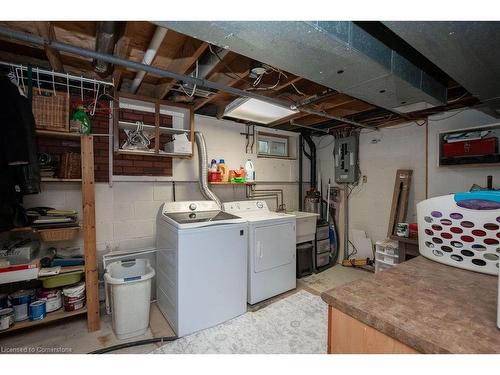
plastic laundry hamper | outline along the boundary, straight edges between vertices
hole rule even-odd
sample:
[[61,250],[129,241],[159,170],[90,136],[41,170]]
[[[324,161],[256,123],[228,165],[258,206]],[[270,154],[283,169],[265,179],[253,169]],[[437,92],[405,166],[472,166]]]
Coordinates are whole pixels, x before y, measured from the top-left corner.
[[500,239],[500,191],[479,191],[475,192],[458,193],[429,199],[417,204],[417,208],[419,239],[419,250],[422,255],[430,259],[453,266],[493,275],[499,275]]
[[149,325],[151,287],[152,279],[155,275],[155,271],[151,266],[149,260],[145,259],[134,259],[136,260],[116,261],[107,266],[104,276],[106,284],[106,288],[110,287],[113,329],[116,335],[120,339],[125,339],[143,334],[145,333]]

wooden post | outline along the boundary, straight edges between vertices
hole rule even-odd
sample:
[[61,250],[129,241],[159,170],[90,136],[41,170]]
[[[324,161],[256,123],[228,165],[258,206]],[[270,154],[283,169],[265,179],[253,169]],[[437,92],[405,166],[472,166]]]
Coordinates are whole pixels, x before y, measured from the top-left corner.
[[93,135],[84,135],[81,139],[82,188],[83,225],[84,245],[85,267],[86,299],[88,332],[92,332],[100,329],[100,318],[98,288],[98,277],[96,255],[96,239],[95,216],[95,192],[94,169]]

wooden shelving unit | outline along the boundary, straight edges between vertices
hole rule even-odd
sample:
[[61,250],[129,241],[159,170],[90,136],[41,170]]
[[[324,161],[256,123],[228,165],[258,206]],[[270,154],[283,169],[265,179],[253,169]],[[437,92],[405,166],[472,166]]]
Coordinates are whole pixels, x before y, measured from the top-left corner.
[[82,315],[87,313],[87,308],[85,307],[75,311],[64,311],[64,307],[58,310],[47,314],[45,318],[41,320],[33,321],[27,320],[15,323],[12,327],[7,330],[0,332],[3,334],[12,332],[33,327],[38,326],[44,325],[49,323],[66,319],[72,317]]
[[159,153],[155,153],[154,150],[149,151],[131,150],[120,150],[116,151],[117,154],[130,155],[154,156],[166,157],[185,158],[191,158],[193,154],[175,153],[168,153],[160,150]]
[[[125,102],[124,106],[131,105],[132,102],[134,106],[143,106],[150,109],[144,112],[154,116],[154,124],[150,123],[144,123],[143,128],[154,133],[154,146],[148,151],[143,151],[127,150],[121,149],[119,133],[125,129],[135,130],[137,126],[136,122],[120,120],[119,115],[113,116],[114,128],[114,152],[118,154],[130,155],[155,156],[174,158],[192,158],[194,147],[194,113],[191,107],[183,104],[160,100],[156,100],[146,97],[124,93],[119,93],[118,98],[120,102],[118,106],[118,112],[122,107],[119,106]],[[161,134],[175,135],[173,134],[186,134],[191,143],[191,152],[187,153],[173,152],[167,152],[163,151],[160,139]],[[182,129],[171,127],[160,126],[160,117],[163,111],[168,111],[176,113],[182,113],[184,119],[184,123],[185,128]]]
[[[87,314],[87,324],[89,332],[100,330],[100,320],[98,286],[98,278],[96,254],[95,204],[94,154],[93,145],[94,141],[92,135],[83,135],[75,133],[66,133],[42,130],[37,130],[37,135],[41,136],[68,139],[76,139],[80,140],[81,155],[82,175],[82,179],[44,179],[47,183],[48,181],[69,182],[80,182],[82,185],[82,200],[83,216],[81,222],[83,232],[85,265],[84,269],[85,273],[86,295],[86,308],[75,311],[68,312],[61,309],[55,312],[47,314],[46,318],[38,321],[33,321],[17,322],[13,327],[1,333],[16,331],[25,328],[37,326],[74,316]],[[21,228],[14,228],[11,232],[23,232],[36,231],[38,228],[30,227],[23,227]]]
[[226,185],[239,186],[243,186],[254,185],[257,183],[255,182],[246,182],[242,183],[224,182],[209,182],[209,184],[214,185]]
[[[31,226],[28,226],[24,227],[19,227],[11,229],[9,232],[23,232],[36,231],[40,229],[41,230],[46,229],[48,228],[39,228]],[[61,227],[64,228],[71,228],[75,227],[82,228],[78,225],[73,225],[75,226]]]
[[48,177],[42,177],[41,180],[43,182],[80,182],[83,180],[81,179],[67,179]]
[[69,132],[62,132],[45,130],[41,130],[37,129],[36,134],[40,136],[45,136],[54,138],[71,139],[78,139],[82,137],[83,136],[79,133]]

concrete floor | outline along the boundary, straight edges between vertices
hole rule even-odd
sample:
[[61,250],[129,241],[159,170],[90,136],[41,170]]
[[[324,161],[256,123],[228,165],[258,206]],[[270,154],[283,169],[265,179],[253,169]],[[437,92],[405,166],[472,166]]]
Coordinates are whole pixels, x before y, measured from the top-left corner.
[[[156,304],[152,303],[150,313],[150,327],[144,335],[135,337],[128,340],[118,340],[112,330],[111,316],[101,313],[101,330],[90,333],[87,330],[86,319],[82,316],[69,319],[65,321],[44,326],[37,327],[31,330],[15,332],[7,336],[0,336],[0,349],[11,348],[36,347],[38,352],[46,352],[52,348],[63,348],[63,353],[80,354],[127,342],[157,337],[168,336],[174,336],[175,334],[159,310]],[[149,344],[120,350],[115,353],[149,353],[162,344]]]
[[302,288],[312,293],[320,294],[325,291],[356,280],[370,277],[373,273],[359,268],[345,267],[337,265],[320,273],[310,275],[300,279],[297,282],[297,286]]
[[[15,348],[32,347],[41,348],[40,352],[47,352],[46,348],[64,348],[66,353],[88,353],[95,350],[131,341],[164,336],[174,336],[173,331],[155,304],[151,304],[150,327],[144,335],[127,340],[118,340],[112,330],[111,316],[103,314],[101,316],[101,330],[91,333],[87,333],[86,321],[82,316],[61,323],[57,323],[11,334],[7,336],[0,335],[0,348]],[[249,311],[255,311],[267,306],[280,299],[285,298],[301,289],[319,295],[324,291],[358,279],[369,277],[371,273],[366,271],[337,265],[321,273],[313,275],[297,280],[297,289],[291,291],[249,307]],[[137,354],[148,353],[160,346],[161,342],[119,350],[113,353],[133,353]]]

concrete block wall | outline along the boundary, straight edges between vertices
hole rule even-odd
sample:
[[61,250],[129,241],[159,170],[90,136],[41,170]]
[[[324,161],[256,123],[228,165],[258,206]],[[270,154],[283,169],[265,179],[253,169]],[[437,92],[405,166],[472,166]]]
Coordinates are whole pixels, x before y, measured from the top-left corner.
[[[386,238],[394,185],[396,169],[413,169],[413,175],[410,193],[407,221],[416,223],[416,204],[425,199],[426,179],[425,173],[426,143],[425,127],[421,127],[413,123],[399,125],[376,132],[363,130],[360,137],[360,163],[361,173],[367,177],[367,182],[355,188],[350,197],[349,217],[350,229],[363,229],[374,242]],[[429,170],[428,181],[428,197],[448,194],[452,192],[469,190],[473,183],[486,185],[486,175],[493,175],[495,187],[500,189],[500,169],[496,166],[466,167],[437,167],[438,153],[438,133],[443,131],[481,126],[500,122],[496,119],[476,110],[466,110],[459,113],[455,112],[442,113],[429,118],[429,132],[428,155]],[[318,147],[319,167],[324,182],[330,177],[334,182],[333,136],[315,139]],[[344,223],[339,222],[341,232]]]
[[[196,148],[192,159],[173,159],[173,175],[150,179],[133,176],[131,181],[113,181],[112,186],[105,182],[99,182],[95,184],[96,208],[96,225],[97,247],[99,254],[98,261],[102,261],[102,255],[110,251],[137,250],[155,246],[156,226],[156,215],[162,203],[173,200],[173,187],[172,180],[176,181],[176,200],[203,200],[198,184],[198,163]],[[239,133],[245,132],[245,126],[231,121],[223,121],[207,117],[195,116],[195,128],[203,132],[206,140],[209,160],[224,158],[227,166],[231,169],[244,165],[247,158],[254,160],[257,176],[258,188],[267,189],[274,188],[283,189],[286,207],[291,210],[298,208],[298,160],[262,159],[256,157],[255,153],[245,154],[246,138]],[[81,185],[77,183],[42,183],[42,193],[25,197],[24,207],[47,206],[59,208],[73,208],[77,210],[81,219]],[[222,201],[245,200],[245,186],[229,186],[212,186],[212,190]],[[77,240],[61,246],[82,246],[81,235]],[[271,209],[276,209],[274,199],[267,200]],[[307,165],[303,175],[308,176]],[[104,120],[101,127],[104,133]]]

